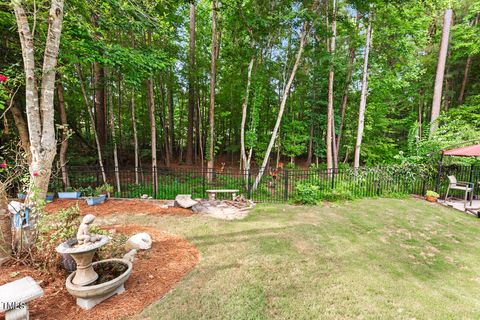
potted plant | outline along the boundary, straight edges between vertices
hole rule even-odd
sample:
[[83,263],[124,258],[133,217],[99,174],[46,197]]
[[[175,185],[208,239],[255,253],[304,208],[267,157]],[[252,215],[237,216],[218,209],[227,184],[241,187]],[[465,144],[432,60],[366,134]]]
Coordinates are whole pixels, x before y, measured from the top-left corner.
[[76,199],[80,198],[81,192],[77,189],[70,187],[66,188],[65,191],[59,192],[58,193],[58,198],[61,199]]
[[104,184],[96,188],[95,190],[99,195],[103,195],[106,197],[110,197],[110,195],[113,191],[113,186],[107,183]]
[[94,205],[99,204],[104,202],[107,196],[99,194],[99,193],[96,188],[91,195],[87,195],[86,200],[87,204],[91,206]]
[[47,202],[51,202],[55,199],[54,198],[55,193],[53,192],[47,192],[46,196],[45,197],[45,201]]
[[90,205],[94,205],[102,203],[105,201],[110,192],[113,192],[113,187],[108,184],[104,184],[100,186],[94,189],[94,190],[90,188],[91,192],[91,195],[86,198],[87,204]]
[[439,194],[433,191],[429,190],[426,192],[426,196],[425,199],[430,202],[437,202],[437,200],[440,196]]

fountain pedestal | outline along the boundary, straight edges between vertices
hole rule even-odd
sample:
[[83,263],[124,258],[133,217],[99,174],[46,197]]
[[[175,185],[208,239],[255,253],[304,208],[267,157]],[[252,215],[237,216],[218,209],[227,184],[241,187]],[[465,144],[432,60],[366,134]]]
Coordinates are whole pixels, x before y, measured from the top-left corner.
[[78,245],[76,239],[71,239],[59,245],[56,249],[56,251],[62,254],[70,254],[73,259],[75,260],[77,267],[72,283],[79,286],[83,286],[88,285],[94,282],[98,279],[98,275],[93,268],[92,263],[93,256],[98,249],[109,242],[109,237],[103,235],[99,235],[99,240],[95,242],[81,245]]
[[92,265],[92,261],[95,251],[88,251],[90,252],[81,253],[72,255],[72,257],[75,261],[77,265],[76,273],[74,278],[72,279],[72,283],[76,285],[83,286],[88,285],[94,282],[98,279],[98,274],[94,270]]

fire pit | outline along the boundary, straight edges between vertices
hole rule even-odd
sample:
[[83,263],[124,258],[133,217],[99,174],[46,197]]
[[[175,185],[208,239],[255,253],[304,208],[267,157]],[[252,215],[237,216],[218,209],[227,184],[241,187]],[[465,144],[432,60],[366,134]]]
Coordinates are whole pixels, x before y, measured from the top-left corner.
[[238,196],[233,200],[206,200],[204,199],[198,200],[198,203],[192,207],[192,210],[197,213],[219,219],[228,220],[242,219],[248,215],[249,210],[253,208],[254,204],[251,200],[245,200],[242,196]]

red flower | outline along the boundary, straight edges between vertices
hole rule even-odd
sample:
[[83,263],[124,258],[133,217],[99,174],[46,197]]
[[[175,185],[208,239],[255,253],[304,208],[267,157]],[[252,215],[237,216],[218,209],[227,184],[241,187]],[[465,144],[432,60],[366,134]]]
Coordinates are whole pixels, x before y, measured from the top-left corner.
[[33,176],[36,177],[38,176],[38,172],[33,172]]
[[1,163],[0,166],[0,168],[4,169],[7,168],[7,164],[5,163]]
[[0,82],[4,82],[8,81],[9,78],[1,74],[0,75]]

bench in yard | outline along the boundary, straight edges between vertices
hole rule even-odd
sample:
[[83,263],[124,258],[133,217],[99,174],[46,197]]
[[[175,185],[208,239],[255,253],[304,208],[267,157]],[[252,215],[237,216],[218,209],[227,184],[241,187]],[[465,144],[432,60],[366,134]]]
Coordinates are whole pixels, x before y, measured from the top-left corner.
[[208,193],[208,198],[210,201],[215,200],[217,192],[218,193],[231,193],[232,195],[232,199],[235,199],[236,195],[239,191],[240,190],[230,189],[221,189],[219,190],[206,190],[207,195]]
[[43,296],[44,293],[42,288],[37,284],[33,278],[29,277],[25,277],[23,278],[0,286],[0,312],[5,312],[5,320],[28,320],[29,316],[28,303],[37,298]]

